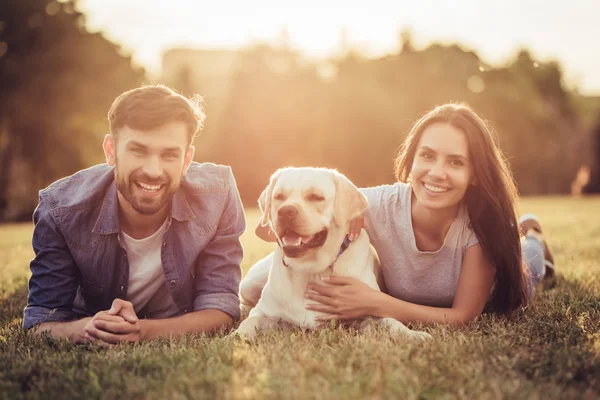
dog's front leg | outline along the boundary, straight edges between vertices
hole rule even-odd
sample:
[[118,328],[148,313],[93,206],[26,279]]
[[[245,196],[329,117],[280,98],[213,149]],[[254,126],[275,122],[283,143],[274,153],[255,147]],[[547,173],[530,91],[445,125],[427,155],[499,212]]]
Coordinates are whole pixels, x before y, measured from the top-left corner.
[[395,334],[398,333],[407,336],[410,340],[421,341],[431,339],[432,337],[429,333],[422,331],[417,331],[409,329],[408,327],[399,321],[393,318],[381,318],[381,324],[389,328],[391,333]]
[[234,334],[238,334],[243,337],[247,339],[252,339],[260,332],[265,332],[269,330],[275,326],[276,322],[262,314],[256,313],[257,314],[251,315],[240,323]]

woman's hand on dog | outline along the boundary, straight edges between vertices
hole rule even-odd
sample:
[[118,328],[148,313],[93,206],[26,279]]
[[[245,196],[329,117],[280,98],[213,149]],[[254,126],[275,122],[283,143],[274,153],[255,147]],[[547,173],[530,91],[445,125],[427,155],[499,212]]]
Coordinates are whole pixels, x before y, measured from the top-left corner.
[[361,215],[357,217],[350,221],[350,223],[348,235],[349,240],[352,241],[356,240],[360,234],[360,233],[363,228],[367,229],[368,225],[365,218],[364,219],[364,214],[361,214]]
[[363,282],[351,277],[339,276],[329,276],[322,280],[334,286],[327,286],[316,284],[312,284],[308,285],[305,297],[320,303],[316,304],[307,305],[306,309],[325,313],[326,315],[316,318],[317,321],[343,320],[360,319],[369,316],[374,316],[378,306],[378,302],[382,293],[373,289]]

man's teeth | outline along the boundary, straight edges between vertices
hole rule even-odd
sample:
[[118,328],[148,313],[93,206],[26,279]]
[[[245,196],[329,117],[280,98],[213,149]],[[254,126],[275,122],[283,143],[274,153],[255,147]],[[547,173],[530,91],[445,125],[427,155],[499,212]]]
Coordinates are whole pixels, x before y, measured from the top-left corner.
[[160,189],[161,187],[161,185],[149,185],[144,183],[138,182],[139,186],[146,190],[151,191],[156,191]]
[[448,191],[448,189],[446,188],[439,187],[435,186],[425,183],[424,185],[426,189],[427,189],[434,192],[440,193]]

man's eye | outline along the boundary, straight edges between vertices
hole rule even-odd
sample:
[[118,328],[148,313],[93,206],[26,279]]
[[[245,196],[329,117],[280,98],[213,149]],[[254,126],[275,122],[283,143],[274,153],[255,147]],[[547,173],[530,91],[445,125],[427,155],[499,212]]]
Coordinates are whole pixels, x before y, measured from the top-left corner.
[[308,200],[317,202],[325,200],[325,198],[323,196],[316,194],[313,193],[308,196]]
[[135,148],[131,150],[133,153],[138,154],[144,154],[144,151],[142,149],[138,148]]

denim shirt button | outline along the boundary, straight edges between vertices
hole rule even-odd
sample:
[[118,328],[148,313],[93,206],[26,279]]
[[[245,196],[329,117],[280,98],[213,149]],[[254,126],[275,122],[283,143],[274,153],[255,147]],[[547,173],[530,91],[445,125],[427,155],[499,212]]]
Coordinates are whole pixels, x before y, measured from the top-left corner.
[[185,308],[184,313],[187,313],[188,311],[188,309],[186,309]]
[[167,246],[167,244],[165,241],[162,245],[163,248]]
[[171,280],[170,283],[170,284],[174,286],[176,283],[176,281],[175,280]]
[[124,285],[121,285],[120,287],[120,291],[123,292],[125,291],[125,289]]

